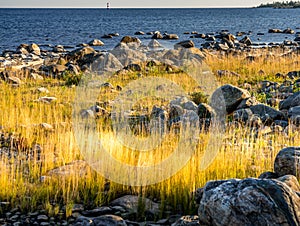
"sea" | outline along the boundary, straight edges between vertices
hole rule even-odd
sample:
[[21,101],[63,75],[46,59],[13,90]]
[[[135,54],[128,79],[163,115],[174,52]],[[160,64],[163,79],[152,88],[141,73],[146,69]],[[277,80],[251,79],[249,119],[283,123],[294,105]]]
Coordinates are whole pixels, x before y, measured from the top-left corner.
[[[168,46],[173,46],[175,42],[190,39],[191,34],[184,34],[185,32],[214,33],[226,30],[234,34],[237,32],[246,32],[253,42],[258,43],[268,43],[273,42],[280,43],[286,40],[294,40],[296,34],[269,34],[268,29],[273,28],[282,29],[291,28],[296,31],[300,31],[300,9],[245,8],[226,8],[166,9],[126,9],[112,8],[108,10],[104,8],[82,9],[8,9],[0,8],[0,52],[4,50],[14,50],[22,43],[37,43],[43,48],[50,48],[56,45],[64,45],[71,49],[76,47],[79,43],[86,43],[94,39],[100,39],[106,44],[98,49],[103,50],[107,50],[112,48],[120,41],[122,37],[127,35],[134,36],[135,31],[141,31],[145,32],[158,31],[162,33],[174,33],[179,36],[179,40],[175,41],[165,41],[164,45]],[[120,37],[114,37],[111,39],[102,39],[101,36],[110,33],[119,33]],[[151,35],[144,35],[139,37],[143,43],[147,44],[151,39]],[[200,47],[204,40],[200,39],[193,39],[196,47]],[[256,35],[259,33],[264,33],[264,35]]]

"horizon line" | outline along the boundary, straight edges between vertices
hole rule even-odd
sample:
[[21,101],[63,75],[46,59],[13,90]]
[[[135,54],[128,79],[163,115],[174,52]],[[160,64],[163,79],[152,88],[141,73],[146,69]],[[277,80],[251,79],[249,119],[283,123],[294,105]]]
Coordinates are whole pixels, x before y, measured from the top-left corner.
[[[229,9],[253,8],[257,8],[257,6],[202,6],[200,7],[110,7],[109,10],[116,9],[211,9],[216,8],[216,9],[220,8],[225,9]],[[108,9],[105,7],[1,7],[0,5],[0,9]]]

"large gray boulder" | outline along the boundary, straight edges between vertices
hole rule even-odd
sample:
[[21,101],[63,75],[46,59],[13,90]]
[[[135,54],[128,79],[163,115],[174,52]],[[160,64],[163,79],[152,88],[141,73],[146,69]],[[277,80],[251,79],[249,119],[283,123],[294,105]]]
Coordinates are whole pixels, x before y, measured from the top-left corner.
[[145,62],[147,59],[147,58],[146,54],[139,50],[134,50],[128,47],[129,46],[121,42],[121,44],[117,46],[109,52],[112,54],[125,66],[126,66],[133,63],[141,62]]
[[248,91],[232,85],[231,84],[227,84],[220,87],[212,94],[211,101],[211,106],[218,111],[226,111],[228,115],[229,114],[236,110],[239,105],[243,100],[248,98],[252,96],[250,94]]
[[[78,64],[82,65],[86,63],[87,63],[88,59],[89,59],[93,58],[96,52],[92,47],[81,47],[83,48],[76,49],[71,52],[67,54],[66,59],[68,61],[73,61],[75,64],[78,60],[80,63]],[[90,56],[92,57],[87,57]],[[92,61],[91,59],[90,61]]]
[[215,225],[219,226],[228,225],[234,226],[247,225],[270,225],[293,225],[295,226],[300,224],[300,196],[284,183],[277,180],[267,179],[256,179],[250,178],[242,180],[234,179],[228,180],[208,182],[199,194],[200,194],[200,205],[198,211],[200,225]]
[[100,55],[96,56],[92,63],[88,64],[87,65],[90,70],[99,74],[101,74],[105,72],[108,72],[113,73],[123,68],[123,66],[121,62],[112,54],[111,53],[108,53]]
[[300,92],[297,92],[295,93],[279,103],[279,108],[280,110],[287,109],[292,108],[290,107],[300,106]]
[[263,104],[256,104],[258,105],[251,106],[250,109],[251,110],[253,114],[257,115],[261,118],[264,123],[271,123],[275,121],[276,120],[280,120],[285,118],[285,116],[282,112],[268,106]]
[[288,110],[288,116],[292,123],[296,124],[294,125],[299,125],[300,123],[300,106],[295,106],[297,107],[293,107]]
[[150,199],[132,195],[127,195],[122,197],[121,197],[112,201],[110,204],[110,206],[115,207],[122,207],[126,212],[133,213],[138,213],[139,205],[143,204],[146,210],[153,213],[154,215],[158,216],[160,212],[160,208],[159,204],[156,203],[150,200]]
[[289,175],[293,175],[299,178],[300,178],[300,147],[289,147],[281,150],[277,155],[274,162],[274,171],[280,176]]
[[197,112],[197,113],[200,119],[209,119],[215,116],[215,112],[213,108],[209,105],[205,103],[201,103],[198,105]]

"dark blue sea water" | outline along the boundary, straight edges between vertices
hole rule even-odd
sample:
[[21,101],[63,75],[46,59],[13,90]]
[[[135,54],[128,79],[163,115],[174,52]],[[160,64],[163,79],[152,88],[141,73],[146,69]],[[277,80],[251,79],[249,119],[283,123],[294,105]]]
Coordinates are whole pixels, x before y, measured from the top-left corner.
[[[105,34],[109,33],[118,32],[121,36],[108,40],[102,40],[105,44],[101,49],[109,49],[116,45],[123,35],[133,35],[136,31],[141,30],[145,32],[158,30],[162,32],[174,33],[178,34],[181,40],[189,39],[189,35],[182,34],[187,31],[197,31],[200,33],[206,33],[215,32],[226,29],[235,34],[238,31],[252,31],[251,39],[256,42],[281,42],[286,39],[294,40],[294,35],[280,34],[268,34],[268,28],[275,28],[284,29],[289,27],[297,31],[300,26],[300,9],[273,9],[235,8],[233,9],[112,9],[108,10],[104,9],[0,9],[0,51],[6,49],[10,49],[14,50],[20,43],[29,43],[34,42],[38,44],[54,45],[58,44],[72,46],[76,46],[76,44],[89,42],[91,39],[98,38]],[[200,47],[203,39],[194,39],[196,46]],[[140,37],[141,41],[148,42],[150,37],[145,35]],[[264,32],[265,36],[257,36],[257,32]]]

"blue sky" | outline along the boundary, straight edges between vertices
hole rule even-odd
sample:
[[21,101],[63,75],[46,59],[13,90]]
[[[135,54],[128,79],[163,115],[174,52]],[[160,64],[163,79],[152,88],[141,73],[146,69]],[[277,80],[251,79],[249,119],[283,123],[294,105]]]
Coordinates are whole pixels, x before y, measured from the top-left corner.
[[228,1],[220,0],[158,0],[52,0],[48,1],[42,0],[0,0],[0,8],[13,7],[26,7],[30,8],[34,7],[38,8],[43,7],[93,7],[102,8],[106,7],[106,2],[110,2],[111,7],[120,8],[130,7],[135,7],[139,8],[148,7],[152,8],[167,7],[183,8],[185,7],[189,8],[196,7],[200,8],[201,7],[250,7],[259,5],[261,3],[271,2],[274,0],[226,0]]

